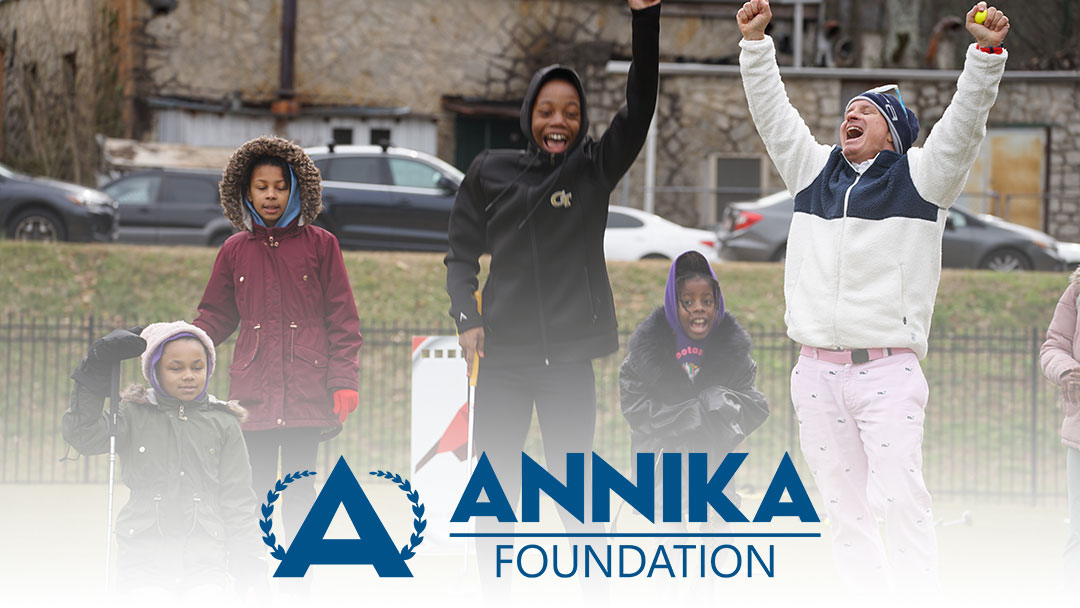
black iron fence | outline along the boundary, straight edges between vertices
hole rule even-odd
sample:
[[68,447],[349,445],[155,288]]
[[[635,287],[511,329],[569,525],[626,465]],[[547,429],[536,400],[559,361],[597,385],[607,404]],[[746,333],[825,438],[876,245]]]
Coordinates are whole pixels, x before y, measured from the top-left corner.
[[[1060,424],[1059,391],[1043,379],[1037,358],[1044,330],[954,332],[938,329],[931,337],[931,354],[921,362],[931,387],[925,427],[924,467],[927,483],[934,494],[1010,501],[1051,502],[1064,501],[1064,450],[1056,433]],[[60,433],[60,422],[67,405],[71,383],[69,376],[92,340],[125,323],[122,319],[81,318],[51,319],[9,315],[0,326],[0,482],[99,482],[106,479],[107,460],[98,456],[60,462],[66,447]],[[326,471],[339,454],[386,469],[409,470],[410,405],[412,336],[453,335],[452,325],[412,326],[407,324],[367,323],[361,325],[366,342],[361,350],[360,406],[338,437],[322,445],[319,462]],[[790,406],[789,373],[797,358],[797,348],[781,329],[750,326],[758,366],[758,388],[770,399],[772,417],[741,446],[750,455],[734,480],[743,488],[764,489],[786,450],[805,472],[799,452],[797,426]],[[595,362],[599,406],[595,450],[609,462],[629,471],[629,430],[619,410],[617,379],[629,332],[622,332],[620,352]],[[211,380],[211,393],[227,395],[228,373],[217,373]],[[227,370],[233,347],[231,340],[218,349],[218,370]],[[123,382],[142,381],[136,360],[124,363]],[[526,447],[531,454],[542,454],[536,424]]]

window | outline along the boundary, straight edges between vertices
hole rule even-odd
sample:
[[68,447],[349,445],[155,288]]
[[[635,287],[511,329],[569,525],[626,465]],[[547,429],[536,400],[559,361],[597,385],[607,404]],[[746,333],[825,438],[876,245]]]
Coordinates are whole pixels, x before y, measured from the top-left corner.
[[129,178],[115,183],[105,188],[106,193],[123,205],[149,205],[155,200],[161,181],[161,177],[157,175],[144,175]]
[[341,157],[330,160],[325,179],[332,181],[388,185],[389,181],[385,173],[384,159],[380,157]]
[[216,177],[212,178],[204,178],[193,176],[168,175],[163,179],[158,200],[163,203],[176,203],[195,204],[216,203],[218,199],[218,190]]
[[406,187],[429,188],[436,188],[442,174],[433,168],[425,164],[410,160],[397,158],[390,158],[389,163],[394,185]]
[[762,196],[767,190],[766,169],[769,165],[759,156],[727,156],[717,154],[709,156],[709,182],[712,187],[712,205],[706,207],[705,215],[702,224],[711,225],[724,216],[724,211],[730,202],[754,200]]
[[354,133],[352,128],[334,128],[332,131],[332,139],[335,145],[349,145],[353,144],[353,137]]
[[627,214],[616,212],[609,212],[607,222],[607,228],[636,228],[644,226],[644,223],[640,220]]
[[370,145],[390,146],[391,142],[391,129],[373,128],[370,131]]

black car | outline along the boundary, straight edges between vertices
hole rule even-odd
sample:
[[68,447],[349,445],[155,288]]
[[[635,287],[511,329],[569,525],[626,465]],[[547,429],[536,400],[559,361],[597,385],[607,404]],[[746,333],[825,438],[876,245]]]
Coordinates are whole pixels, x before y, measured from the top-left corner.
[[323,209],[316,223],[334,233],[343,247],[429,251],[446,251],[449,247],[447,233],[450,213],[457,190],[464,176],[453,166],[431,155],[405,148],[373,146],[336,146],[305,149],[321,172]]
[[0,224],[8,239],[33,241],[53,241],[112,242],[116,236],[116,202],[103,192],[78,185],[45,178],[36,178],[21,174],[0,163]]
[[219,202],[220,171],[201,170],[155,169],[127,174],[108,183],[102,189],[119,202],[119,241],[149,244],[176,244],[220,246],[235,230],[225,217]]

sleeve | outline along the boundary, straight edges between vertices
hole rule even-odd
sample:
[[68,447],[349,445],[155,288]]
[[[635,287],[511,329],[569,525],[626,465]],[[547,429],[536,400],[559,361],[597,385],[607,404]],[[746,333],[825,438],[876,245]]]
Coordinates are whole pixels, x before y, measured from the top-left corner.
[[661,8],[659,4],[640,10],[632,10],[632,62],[627,79],[626,104],[621,107],[600,139],[597,150],[597,161],[610,187],[614,186],[634,162],[645,142],[657,103],[659,60],[659,26]]
[[1075,336],[1077,320],[1077,304],[1078,289],[1076,285],[1071,285],[1063,294],[1057,303],[1054,314],[1047,331],[1046,339],[1040,350],[1040,361],[1043,372],[1047,379],[1060,386],[1060,378],[1067,372],[1073,369],[1080,368],[1080,363],[1074,357],[1073,335]]
[[484,212],[485,200],[482,193],[480,176],[487,154],[482,152],[471,164],[459,189],[452,208],[448,228],[449,250],[443,261],[447,268],[446,287],[451,303],[449,314],[456,324],[459,333],[483,325],[475,295],[478,288],[479,258],[486,250],[486,221]]
[[741,76],[751,117],[771,159],[792,196],[800,192],[811,184],[827,163],[833,147],[818,143],[796,109],[791,104],[780,76],[772,38],[766,35],[763,40],[757,41],[740,40],[741,50],[739,58]]
[[239,423],[233,418],[224,428],[221,449],[219,479],[224,481],[219,487],[219,502],[226,535],[225,542],[228,559],[228,569],[242,589],[251,586],[260,587],[266,583],[267,567],[260,535],[255,516],[258,499],[251,485],[251,470],[246,446]]
[[219,251],[202,298],[198,306],[198,314],[192,323],[207,332],[216,346],[225,341],[236,328],[239,322],[239,314],[235,297],[235,286],[233,282],[233,257],[235,248],[225,245]]
[[[94,394],[90,389],[76,383],[69,400],[69,407],[63,416],[61,429],[64,440],[83,455],[103,454],[109,452],[109,426],[108,413],[104,408],[105,398]],[[117,442],[118,450],[126,441],[128,430],[127,404],[121,403],[118,408],[117,423]]]
[[328,238],[323,242],[324,250],[320,258],[320,281],[323,287],[323,313],[329,347],[329,360],[327,380],[327,388],[332,391],[344,389],[357,390],[359,385],[359,367],[358,352],[362,344],[357,308],[340,247],[336,237],[327,233]]
[[967,50],[964,68],[957,82],[957,90],[941,118],[932,129],[921,149],[915,147],[908,152],[911,176],[915,188],[923,198],[943,208],[947,208],[953,204],[966,183],[969,171],[974,163],[985,135],[989,111],[995,101],[1008,54],[994,55],[979,51],[973,43]]
[[[755,386],[756,372],[757,367],[753,359],[747,356],[741,369],[736,375],[730,386],[715,386],[707,388],[700,393],[699,398],[704,404],[704,408],[715,421],[732,427],[738,439],[736,444],[762,425],[769,414],[769,410],[766,398]],[[734,444],[726,449],[734,449]]]

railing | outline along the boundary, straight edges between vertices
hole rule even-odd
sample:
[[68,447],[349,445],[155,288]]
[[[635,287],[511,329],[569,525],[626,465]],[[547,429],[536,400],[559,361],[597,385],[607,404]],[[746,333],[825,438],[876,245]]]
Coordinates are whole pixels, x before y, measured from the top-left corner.
[[[1061,421],[1057,389],[1044,380],[1037,360],[1044,330],[952,332],[938,328],[931,337],[930,355],[921,362],[931,388],[925,426],[924,473],[933,494],[1030,502],[1064,502],[1064,450],[1056,433]],[[0,325],[0,483],[99,482],[106,480],[107,459],[93,456],[60,462],[66,446],[59,431],[72,383],[69,377],[92,340],[125,323],[91,318],[61,319],[9,316]],[[412,326],[408,324],[363,323],[365,343],[360,356],[360,406],[338,437],[321,445],[319,465],[327,471],[339,454],[389,470],[409,470],[411,336],[453,334],[452,325]],[[763,490],[785,450],[791,453],[809,487],[811,483],[799,451],[797,426],[790,406],[789,373],[797,359],[797,347],[781,329],[749,326],[758,367],[757,387],[768,397],[772,416],[739,447],[750,454],[734,480],[740,487]],[[619,410],[617,379],[630,331],[623,331],[620,352],[595,361],[598,409],[595,451],[628,474],[630,460],[628,427]],[[227,396],[228,364],[232,356],[232,340],[218,348],[218,371],[211,380],[210,393]],[[135,359],[123,366],[123,383],[143,381]],[[525,448],[534,455],[541,455],[539,432],[534,425]]]

